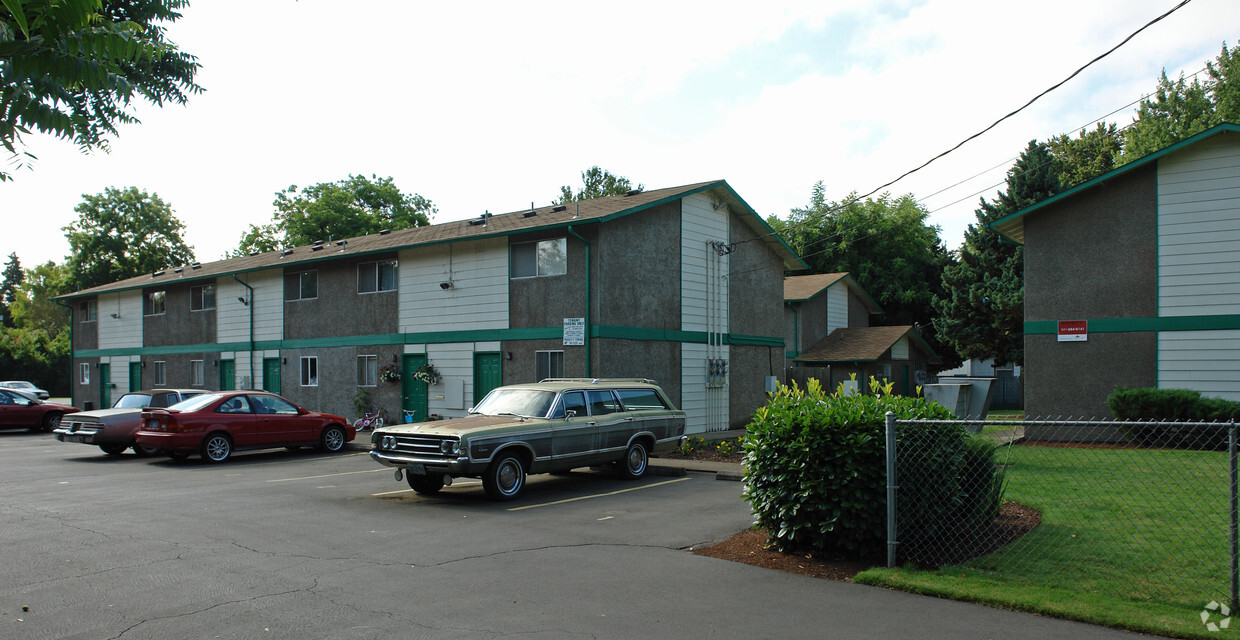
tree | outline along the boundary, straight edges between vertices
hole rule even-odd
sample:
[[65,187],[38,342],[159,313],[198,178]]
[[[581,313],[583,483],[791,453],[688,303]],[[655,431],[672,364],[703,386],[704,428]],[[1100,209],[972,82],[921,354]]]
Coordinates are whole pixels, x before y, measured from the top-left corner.
[[155,194],[149,194],[134,187],[122,189],[108,187],[103,194],[83,195],[83,201],[74,210],[80,214],[78,220],[64,228],[72,252],[67,260],[69,269],[74,275],[77,287],[82,289],[105,284],[178,265],[190,264],[195,260],[193,250],[182,239],[184,225],[175,217],[172,208]]
[[[107,137],[118,134],[117,124],[138,122],[130,107],[137,97],[158,105],[187,102],[188,95],[203,91],[193,80],[199,66],[195,57],[179,50],[174,42],[166,40],[163,25],[181,18],[179,10],[188,4],[187,0],[76,0],[3,0],[0,4],[0,142],[19,167],[33,158],[22,143],[22,136],[37,131],[75,142],[83,152],[108,148]],[[0,169],[0,182],[12,177]]]
[[16,287],[10,309],[12,323],[0,328],[0,369],[12,378],[29,380],[59,395],[68,393],[69,386],[64,374],[70,366],[70,347],[69,314],[64,307],[52,301],[52,297],[69,292],[73,284],[67,267],[50,262],[23,272],[20,285]]
[[1020,246],[1003,242],[998,233],[988,227],[990,223],[1053,195],[1060,190],[1059,176],[1062,171],[1046,144],[1032,140],[1007,175],[1007,189],[993,202],[982,201],[976,212],[977,222],[966,229],[964,243],[959,250],[959,261],[943,270],[943,295],[934,300],[936,330],[945,342],[951,345],[962,358],[993,358],[996,366],[1008,363],[1023,364],[1023,251]]
[[1214,63],[1207,62],[1207,72],[1209,79],[1206,84],[1219,121],[1240,124],[1240,44],[1228,51],[1225,41],[1219,56]]
[[[567,204],[572,202],[617,195],[622,195],[634,189],[629,179],[614,175],[598,166],[594,166],[581,173],[582,180],[584,186],[574,194],[571,187],[567,185],[561,187],[561,196],[554,204]],[[640,184],[635,189],[644,189],[644,185]]]
[[14,326],[12,318],[12,305],[16,299],[17,289],[22,283],[24,276],[18,257],[15,252],[10,254],[9,259],[3,270],[3,279],[0,283],[0,316],[3,326],[10,327]]
[[1154,97],[1142,100],[1134,124],[1123,131],[1124,142],[1122,154],[1118,164],[1125,164],[1178,142],[1218,124],[1218,118],[1206,87],[1195,79],[1187,84],[1183,75],[1174,83],[1169,80],[1164,70],[1160,78]]
[[793,210],[787,222],[772,217],[769,222],[817,273],[849,272],[883,309],[885,314],[875,322],[882,325],[917,325],[927,341],[944,362],[944,369],[956,366],[960,363],[951,349],[943,349],[932,327],[931,301],[942,292],[942,272],[951,259],[939,236],[940,229],[927,223],[929,212],[910,194],[895,198],[883,193],[878,199],[857,200],[854,192],[841,203],[827,201],[821,180],[813,188],[810,202],[805,208]]
[[1058,178],[1060,185],[1066,188],[1080,184],[1106,173],[1115,168],[1115,162],[1121,151],[1123,138],[1114,124],[1099,123],[1095,129],[1088,131],[1082,130],[1077,138],[1066,135],[1055,136],[1047,143],[1049,150],[1058,163],[1059,171]]
[[331,183],[320,183],[300,190],[295,184],[277,193],[272,205],[275,209],[272,222],[265,225],[252,225],[243,236],[237,250],[230,255],[236,257],[257,251],[263,252],[285,247],[304,245],[320,240],[349,238],[377,232],[384,229],[395,230],[429,225],[429,216],[438,211],[431,201],[417,194],[405,195],[394,183],[392,177],[378,178],[372,174],[371,178],[351,175],[346,179]]

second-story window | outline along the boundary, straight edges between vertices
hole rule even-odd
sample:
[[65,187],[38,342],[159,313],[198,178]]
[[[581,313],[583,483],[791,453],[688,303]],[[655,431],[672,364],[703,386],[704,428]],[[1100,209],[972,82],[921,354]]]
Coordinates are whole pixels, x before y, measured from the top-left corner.
[[144,315],[150,316],[153,315],[161,315],[165,313],[165,303],[166,291],[151,291],[146,294],[144,309]]
[[519,278],[543,276],[564,275],[567,271],[566,238],[557,238],[543,241],[512,244],[510,250],[510,273],[512,278]]
[[357,273],[358,293],[370,293],[396,290],[397,284],[397,260],[383,260],[382,261],[363,263],[359,264]]
[[304,300],[317,298],[317,270],[286,273],[284,277],[284,300],[289,301]]
[[216,293],[214,284],[204,285],[191,287],[191,310],[196,311],[216,309]]
[[80,322],[84,323],[97,321],[97,303],[94,299],[82,301],[79,305],[79,310]]

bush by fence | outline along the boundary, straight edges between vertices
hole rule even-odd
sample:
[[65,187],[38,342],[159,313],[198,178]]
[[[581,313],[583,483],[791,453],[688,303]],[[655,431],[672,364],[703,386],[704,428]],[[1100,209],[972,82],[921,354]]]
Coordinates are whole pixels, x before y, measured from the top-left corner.
[[1130,442],[1141,446],[1222,451],[1227,447],[1225,431],[1216,428],[1170,424],[1146,424],[1150,422],[1190,421],[1195,422],[1223,422],[1240,420],[1240,403],[1218,398],[1202,397],[1200,392],[1186,389],[1130,388],[1116,387],[1106,401],[1116,419],[1135,422],[1118,424],[1120,430]]

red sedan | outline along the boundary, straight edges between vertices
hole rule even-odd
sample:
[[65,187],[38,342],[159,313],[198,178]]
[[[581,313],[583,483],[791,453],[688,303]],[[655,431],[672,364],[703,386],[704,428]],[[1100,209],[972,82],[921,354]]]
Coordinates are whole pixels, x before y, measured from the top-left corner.
[[21,427],[28,428],[31,432],[50,431],[58,426],[63,414],[79,412],[76,407],[45,402],[26,394],[5,388],[0,388],[0,428]]
[[150,408],[142,412],[141,425],[135,437],[137,446],[157,449],[175,459],[184,459],[196,452],[206,461],[216,463],[224,462],[236,450],[305,446],[317,446],[321,451],[338,452],[356,436],[355,428],[341,416],[308,411],[277,395],[258,391],[228,391],[201,395],[163,409]]

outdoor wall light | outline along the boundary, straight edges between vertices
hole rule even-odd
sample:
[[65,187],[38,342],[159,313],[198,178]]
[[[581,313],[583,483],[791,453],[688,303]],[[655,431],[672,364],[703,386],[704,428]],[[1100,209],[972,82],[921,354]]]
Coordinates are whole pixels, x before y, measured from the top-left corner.
[[506,352],[505,356],[506,360],[510,361],[513,359],[513,355],[511,351],[507,352]]
[[454,286],[452,282],[448,281],[449,282],[443,282],[438,285],[442,288],[440,289],[447,290],[453,288]]
[[114,319],[120,319],[120,315],[117,313],[111,313],[110,316]]

